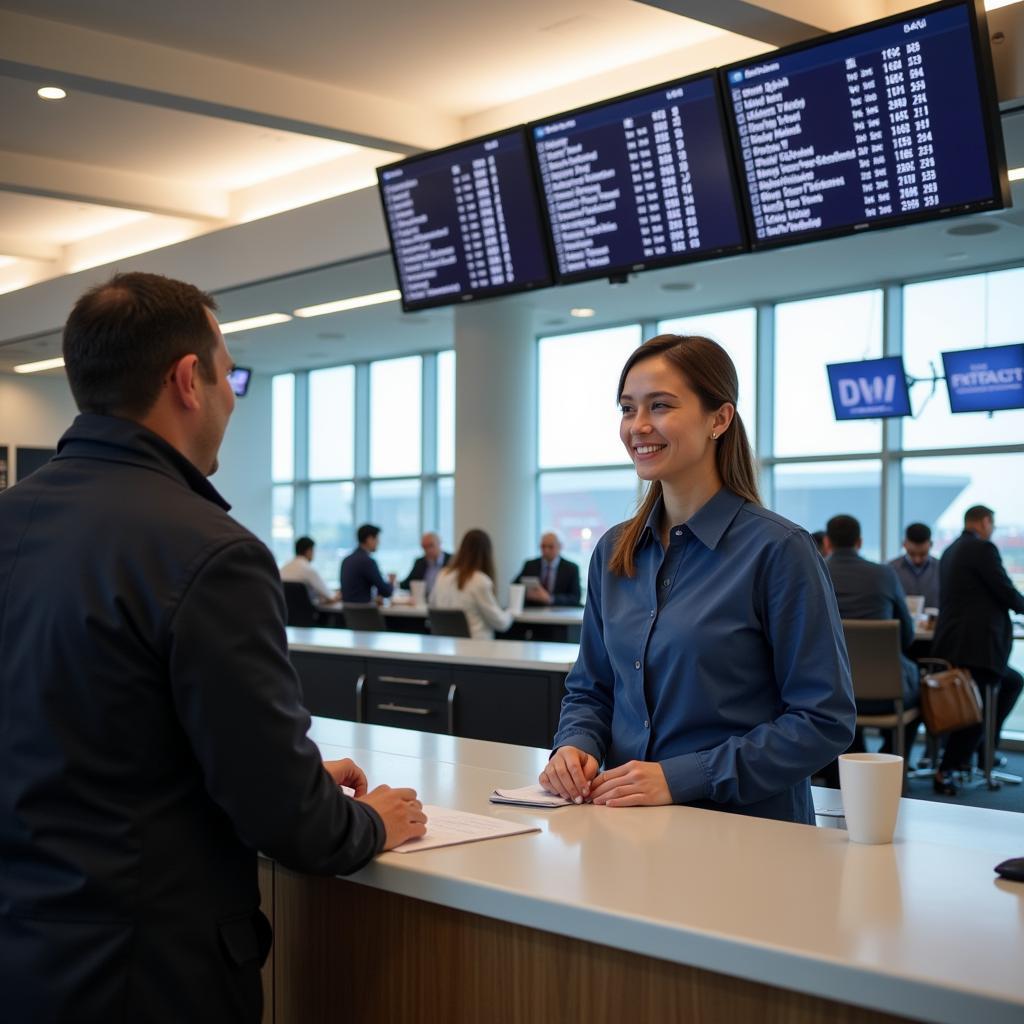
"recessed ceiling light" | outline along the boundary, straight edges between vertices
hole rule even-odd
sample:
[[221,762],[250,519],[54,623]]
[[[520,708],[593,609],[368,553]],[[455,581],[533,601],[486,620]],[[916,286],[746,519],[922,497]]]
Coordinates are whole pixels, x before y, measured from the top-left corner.
[[1016,181],[1024,180],[1024,166],[1009,169],[1008,174],[1009,181],[1013,182]]
[[272,313],[219,324],[221,333],[226,334],[280,324],[290,321],[292,316],[281,313]]
[[58,357],[50,359],[22,364],[14,366],[14,372],[21,374],[33,373],[65,366],[63,358]]
[[355,309],[399,300],[402,294],[396,289],[347,298],[301,308],[294,310],[294,314],[299,317],[307,318]]
[[579,318],[589,318],[595,316],[596,312],[593,308],[585,307],[577,307],[571,309],[570,312],[571,316]]
[[60,100],[66,98],[67,92],[61,88],[49,86],[43,87],[37,90],[37,95],[41,98],[48,100]]

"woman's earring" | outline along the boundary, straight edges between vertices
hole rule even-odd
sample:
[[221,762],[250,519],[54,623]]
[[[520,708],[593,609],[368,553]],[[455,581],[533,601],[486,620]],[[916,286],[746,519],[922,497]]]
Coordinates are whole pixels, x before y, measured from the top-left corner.
[[713,432],[711,436],[712,436],[712,440],[717,440],[718,436],[718,432]]

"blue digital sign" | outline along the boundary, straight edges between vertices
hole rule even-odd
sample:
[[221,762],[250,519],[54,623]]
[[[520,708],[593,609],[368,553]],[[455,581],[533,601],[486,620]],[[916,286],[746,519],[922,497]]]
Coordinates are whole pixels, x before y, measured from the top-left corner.
[[1024,408],[1024,343],[1010,345],[942,353],[951,413],[982,412]]
[[907,416],[911,413],[908,387],[901,357],[887,357],[879,359],[827,365],[827,369],[836,419],[845,420]]

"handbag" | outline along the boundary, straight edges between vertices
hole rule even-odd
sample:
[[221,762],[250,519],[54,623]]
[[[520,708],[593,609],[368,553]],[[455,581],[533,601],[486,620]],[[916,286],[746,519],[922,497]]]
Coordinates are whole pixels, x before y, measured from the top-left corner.
[[926,675],[921,683],[921,701],[922,713],[928,732],[935,735],[959,730],[982,723],[982,700],[978,686],[969,672],[961,668],[950,668],[945,670]]

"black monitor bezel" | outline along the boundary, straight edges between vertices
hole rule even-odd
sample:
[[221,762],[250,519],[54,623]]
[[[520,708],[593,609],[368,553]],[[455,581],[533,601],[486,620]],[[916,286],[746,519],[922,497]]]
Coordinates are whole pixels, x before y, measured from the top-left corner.
[[[869,359],[849,360],[837,363],[825,363],[826,374],[835,422],[839,423],[852,422],[862,422],[881,419],[900,419],[913,416],[908,378],[902,354],[875,356]],[[907,412],[893,413],[854,417],[848,416],[840,416],[836,408],[835,397],[832,391],[830,369],[834,367],[853,366],[865,363],[876,363],[883,360],[887,361],[898,360],[900,367],[903,393],[905,397]]]
[[232,391],[236,398],[246,397],[251,385],[253,371],[251,367],[245,367],[236,365],[232,367],[231,374],[241,371],[246,374],[244,388],[240,391],[235,390],[234,384],[229,380],[232,387]]
[[946,359],[946,355],[958,355],[971,352],[990,352],[1005,349],[1020,349],[1024,354],[1024,341],[1001,345],[976,347],[969,349],[960,349],[940,352],[943,364],[943,375],[946,385],[947,399],[951,415],[962,415],[979,414],[988,415],[1003,412],[1019,411],[1024,409],[1024,397],[1020,405],[994,407],[978,409],[954,409],[953,393],[949,385],[949,374]]

